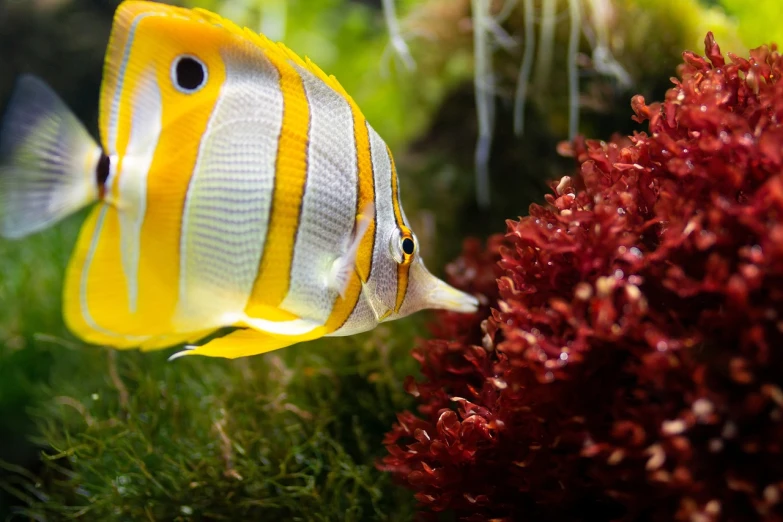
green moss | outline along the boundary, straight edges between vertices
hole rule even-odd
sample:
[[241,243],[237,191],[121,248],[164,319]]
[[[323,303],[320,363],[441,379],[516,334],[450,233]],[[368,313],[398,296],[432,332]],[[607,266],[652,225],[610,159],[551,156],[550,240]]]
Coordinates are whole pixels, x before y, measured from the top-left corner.
[[[88,520],[126,519],[186,520],[195,519],[229,520],[250,519],[279,520],[404,520],[411,511],[410,499],[372,466],[381,451],[381,437],[393,420],[394,412],[410,405],[401,387],[401,376],[415,371],[408,354],[416,319],[393,328],[383,326],[371,334],[343,339],[325,339],[257,357],[233,361],[193,358],[166,362],[167,353],[111,352],[96,348],[54,351],[47,399],[35,412],[42,436],[51,448],[44,451],[45,468],[24,512],[37,517],[81,516]],[[19,492],[31,482],[18,474],[11,482]]]
[[[48,379],[52,359],[48,350],[61,343],[64,330],[59,313],[59,296],[62,274],[79,219],[75,217],[59,227],[24,241],[12,242],[0,241],[0,461],[10,465],[34,468],[38,459],[37,451],[28,438],[35,427],[26,410],[46,394],[37,386]],[[0,517],[5,513],[5,507],[13,501],[0,490]],[[0,466],[0,483],[6,474]]]

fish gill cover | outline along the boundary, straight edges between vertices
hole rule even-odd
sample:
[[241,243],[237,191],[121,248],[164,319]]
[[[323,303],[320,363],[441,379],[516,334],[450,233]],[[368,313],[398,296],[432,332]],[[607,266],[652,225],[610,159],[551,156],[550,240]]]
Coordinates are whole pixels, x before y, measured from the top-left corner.
[[687,51],[663,103],[648,103],[639,95],[631,103],[637,122],[647,122],[648,131],[603,142],[579,139],[560,148],[577,159],[579,170],[553,184],[545,205],[531,205],[528,217],[508,221],[506,234],[492,237],[484,248],[475,240],[466,241],[462,256],[450,266],[453,284],[482,295],[484,307],[471,318],[444,312],[433,326],[437,339],[423,342],[414,352],[424,379],[407,379],[406,388],[419,402],[418,414],[404,410],[384,441],[389,453],[378,465],[414,491],[423,519],[448,510],[464,520],[782,520],[783,471],[781,407],[783,403],[783,154],[783,60],[773,44],[750,50],[750,58],[722,55],[710,32],[705,41],[706,59]]

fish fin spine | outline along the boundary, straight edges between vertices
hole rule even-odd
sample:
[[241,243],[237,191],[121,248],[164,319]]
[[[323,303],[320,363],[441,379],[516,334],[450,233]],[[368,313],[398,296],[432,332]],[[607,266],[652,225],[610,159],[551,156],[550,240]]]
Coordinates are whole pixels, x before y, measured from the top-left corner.
[[109,164],[100,147],[77,118],[52,89],[36,76],[24,75],[19,78],[0,126],[0,236],[8,238],[21,238],[49,227],[99,199],[100,195],[99,177],[108,173]]

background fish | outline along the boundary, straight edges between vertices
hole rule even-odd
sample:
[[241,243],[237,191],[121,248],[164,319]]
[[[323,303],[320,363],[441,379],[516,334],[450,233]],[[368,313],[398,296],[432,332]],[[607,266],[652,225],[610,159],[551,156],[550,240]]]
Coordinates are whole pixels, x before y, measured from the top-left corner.
[[419,245],[402,208],[396,169],[389,149],[337,81],[284,47],[202,9],[189,10],[146,1],[126,1],[118,7],[106,56],[100,102],[100,147],[63,103],[40,79],[21,77],[0,130],[0,234],[13,239],[36,232],[97,201],[84,224],[66,274],[63,305],[66,324],[83,341],[120,348],[156,349],[198,340],[223,327],[240,327],[235,332],[179,353],[233,358],[260,353],[328,335],[351,335],[426,308],[473,312],[478,302],[428,273],[420,257]]

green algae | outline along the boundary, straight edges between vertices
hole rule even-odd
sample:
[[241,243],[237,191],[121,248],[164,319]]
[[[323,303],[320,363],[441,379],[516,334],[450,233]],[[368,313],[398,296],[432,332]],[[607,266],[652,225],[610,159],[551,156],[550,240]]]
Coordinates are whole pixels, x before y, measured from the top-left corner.
[[85,520],[228,520],[249,519],[284,520],[405,520],[411,511],[411,500],[372,465],[382,452],[381,438],[399,409],[411,406],[398,377],[415,371],[407,353],[412,344],[415,319],[409,324],[393,330],[385,325],[370,334],[337,340],[327,339],[299,345],[267,355],[231,361],[219,359],[188,358],[167,362],[167,353],[116,352],[95,348],[54,351],[45,399],[32,412],[45,444],[42,450],[43,469],[32,479],[16,472],[5,481],[28,501],[21,513],[36,519],[79,518]]

